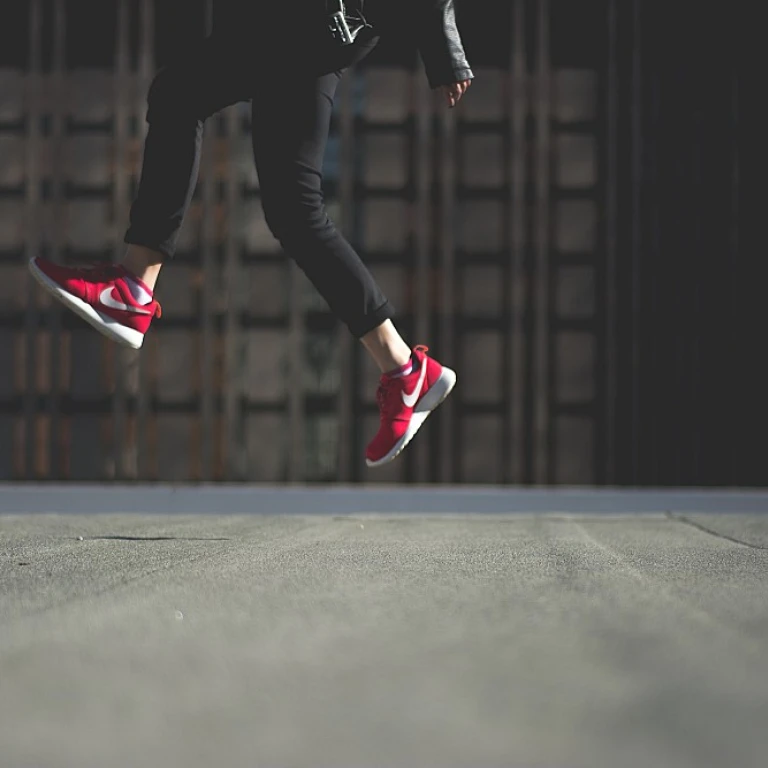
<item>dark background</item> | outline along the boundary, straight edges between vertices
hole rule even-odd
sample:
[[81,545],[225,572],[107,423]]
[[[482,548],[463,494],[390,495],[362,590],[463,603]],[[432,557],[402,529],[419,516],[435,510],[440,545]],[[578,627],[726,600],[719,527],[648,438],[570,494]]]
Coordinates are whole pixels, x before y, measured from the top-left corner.
[[[589,258],[598,299],[586,329],[595,337],[594,400],[575,415],[586,414],[594,425],[589,473],[567,480],[592,484],[766,486],[764,336],[762,242],[758,240],[756,207],[758,151],[749,142],[747,117],[759,101],[754,62],[748,41],[756,20],[748,17],[746,4],[713,5],[642,0],[561,0],[499,3],[483,0],[458,0],[460,24],[471,62],[477,69],[528,74],[522,103],[515,100],[498,123],[487,128],[506,138],[517,109],[525,111],[523,126],[531,161],[521,187],[514,187],[508,175],[494,194],[505,205],[519,198],[530,230],[536,232],[542,168],[538,162],[542,55],[549,71],[573,69],[595,72],[597,100],[595,120],[572,130],[595,138],[597,179],[588,196],[595,207],[599,234]],[[544,379],[536,378],[535,343],[525,346],[524,415],[508,414],[502,397],[497,410],[480,408],[512,425],[518,417],[524,421],[519,444],[511,448],[505,432],[498,481],[525,483],[559,482],[557,453],[579,449],[559,440],[556,430],[556,342],[545,342],[548,365]],[[56,12],[66,17],[64,69],[114,69],[118,3],[41,0],[40,5],[40,71],[54,71]],[[154,59],[157,66],[204,34],[209,16],[206,0],[159,0],[154,5]],[[0,16],[0,68],[25,70],[30,58],[30,0],[3,0]],[[527,338],[535,338],[539,290],[555,301],[553,284],[541,285],[539,242],[532,234],[521,244],[527,299],[521,317]],[[416,52],[396,41],[384,41],[362,68],[412,67],[418,77]],[[440,461],[427,460],[426,466],[408,464],[403,480],[462,480],[460,471],[440,470]],[[138,67],[141,8],[139,0],[129,0],[125,6],[129,27],[129,68]],[[533,414],[543,386],[547,390],[545,430],[549,460],[538,459],[542,437]],[[455,450],[480,450],[449,425],[431,436],[436,448],[452,437]],[[508,251],[502,248],[488,259],[507,277]],[[3,400],[8,425],[21,401],[18,393]],[[508,325],[512,290],[505,292],[499,328]],[[523,451],[517,472],[506,472],[510,451]],[[6,265],[20,264],[21,254],[10,247],[1,255]],[[456,414],[471,418],[472,404],[456,400]],[[561,257],[553,247],[547,252],[548,269],[555,270]],[[479,130],[458,118],[457,137]],[[354,464],[345,479],[366,479]],[[0,321],[13,330],[16,316],[8,312]],[[25,125],[0,124],[6,132],[25,131]],[[560,320],[553,315],[547,323],[549,338]],[[363,403],[355,405],[354,418],[368,412]],[[504,365],[502,390],[513,374]],[[507,144],[498,163],[509,165]],[[525,42],[525,52],[515,51],[514,40]],[[32,476],[25,468],[14,473],[20,479]],[[9,185],[0,192],[8,198],[16,194]],[[548,199],[555,202],[559,193],[553,186]],[[353,373],[362,364],[354,352]],[[363,439],[355,432],[353,451]],[[437,339],[442,326],[433,320]]]

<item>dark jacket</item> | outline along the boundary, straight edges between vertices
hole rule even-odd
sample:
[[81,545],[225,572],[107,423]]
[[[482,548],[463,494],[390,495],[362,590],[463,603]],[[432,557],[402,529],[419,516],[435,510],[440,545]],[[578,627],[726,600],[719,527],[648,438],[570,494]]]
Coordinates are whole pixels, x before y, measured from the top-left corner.
[[[474,76],[466,56],[456,21],[454,0],[363,0],[362,10],[377,32],[378,28],[386,36],[401,34],[404,38],[414,39],[425,66],[427,77],[432,88],[474,78]],[[347,0],[354,5],[361,0]]]
[[[454,0],[344,0],[349,14],[362,13],[372,28],[368,34],[388,38],[400,38],[406,46],[415,43],[421,55],[431,88],[473,78],[473,74],[466,57],[456,22]],[[266,31],[271,42],[276,45],[288,45],[294,40],[301,49],[312,37],[328,35],[325,25],[326,0],[214,0],[214,30],[222,30],[224,34],[249,35],[253,32]]]

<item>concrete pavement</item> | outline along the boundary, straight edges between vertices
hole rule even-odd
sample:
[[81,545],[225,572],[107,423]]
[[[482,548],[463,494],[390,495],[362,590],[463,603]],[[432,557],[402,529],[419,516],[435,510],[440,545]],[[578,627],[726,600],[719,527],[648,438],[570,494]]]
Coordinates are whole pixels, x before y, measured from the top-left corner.
[[757,514],[560,514],[428,515],[0,515],[0,764],[5,768],[70,768],[149,766],[371,766],[756,767],[768,764],[768,516]]

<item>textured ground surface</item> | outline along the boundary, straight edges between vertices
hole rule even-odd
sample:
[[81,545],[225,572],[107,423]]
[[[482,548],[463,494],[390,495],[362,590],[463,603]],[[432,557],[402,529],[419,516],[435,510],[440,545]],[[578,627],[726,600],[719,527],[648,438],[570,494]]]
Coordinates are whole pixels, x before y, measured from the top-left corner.
[[768,515],[685,514],[681,520],[665,515],[492,515],[435,516],[0,515],[0,762],[3,767],[256,766],[604,766],[747,767],[768,765]]

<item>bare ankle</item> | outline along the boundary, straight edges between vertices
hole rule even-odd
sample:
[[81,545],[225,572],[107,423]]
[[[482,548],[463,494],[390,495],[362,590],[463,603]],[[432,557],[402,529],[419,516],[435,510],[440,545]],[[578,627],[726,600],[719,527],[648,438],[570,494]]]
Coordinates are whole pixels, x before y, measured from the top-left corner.
[[162,266],[164,257],[161,253],[142,246],[130,245],[121,264],[130,272],[154,291]]
[[361,341],[374,360],[381,371],[385,373],[395,370],[407,363],[411,355],[411,350],[399,334],[391,321],[389,319],[362,337]]

